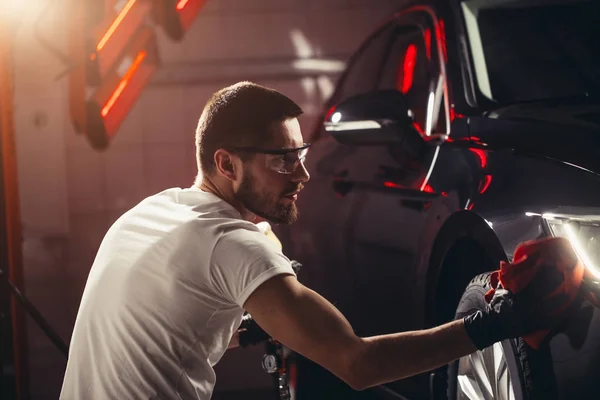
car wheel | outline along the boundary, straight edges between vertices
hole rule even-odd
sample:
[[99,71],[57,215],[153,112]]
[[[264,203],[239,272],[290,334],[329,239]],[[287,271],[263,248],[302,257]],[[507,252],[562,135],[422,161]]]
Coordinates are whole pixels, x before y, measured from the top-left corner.
[[[482,350],[461,358],[448,366],[448,400],[477,399],[520,400],[545,399],[557,399],[556,381],[554,377],[549,350],[546,345],[535,351],[520,338],[513,340],[504,340]],[[486,304],[484,297],[485,293],[490,289],[490,273],[484,273],[473,278],[466,288],[461,298],[455,315],[455,319],[461,318],[479,309],[485,308]]]

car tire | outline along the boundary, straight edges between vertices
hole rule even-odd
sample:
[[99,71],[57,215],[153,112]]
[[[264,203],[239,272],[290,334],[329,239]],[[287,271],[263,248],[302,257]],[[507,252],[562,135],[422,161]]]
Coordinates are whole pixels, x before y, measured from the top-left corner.
[[[537,351],[525,343],[522,338],[511,340],[505,340],[487,348],[460,359],[448,365],[448,373],[447,396],[449,400],[472,399],[478,398],[485,399],[499,399],[530,400],[539,399],[550,400],[557,399],[557,390],[549,348],[544,344]],[[478,275],[469,282],[461,298],[455,314],[455,319],[461,318],[475,311],[486,307],[484,295],[490,288],[490,272]]]

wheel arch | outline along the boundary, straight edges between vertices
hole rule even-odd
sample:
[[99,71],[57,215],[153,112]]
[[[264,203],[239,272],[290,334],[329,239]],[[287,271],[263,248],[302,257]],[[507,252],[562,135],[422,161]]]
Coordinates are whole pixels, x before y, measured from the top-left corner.
[[433,244],[426,277],[425,310],[425,323],[427,327],[435,326],[453,319],[455,310],[464,289],[472,278],[478,274],[498,268],[499,262],[507,259],[504,248],[494,231],[484,218],[471,211],[463,210],[452,214],[444,223],[435,239]]

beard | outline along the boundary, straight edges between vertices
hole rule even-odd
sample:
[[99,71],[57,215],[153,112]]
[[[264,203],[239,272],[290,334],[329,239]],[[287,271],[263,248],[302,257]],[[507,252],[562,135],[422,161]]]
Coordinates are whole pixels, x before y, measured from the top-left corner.
[[236,194],[236,198],[244,208],[256,215],[270,222],[280,224],[290,224],[296,222],[298,217],[298,210],[294,201],[288,204],[281,204],[280,201],[284,194],[292,192],[299,188],[301,188],[302,184],[295,184],[279,195],[272,194],[259,190],[256,180],[252,174],[246,171],[244,178]]

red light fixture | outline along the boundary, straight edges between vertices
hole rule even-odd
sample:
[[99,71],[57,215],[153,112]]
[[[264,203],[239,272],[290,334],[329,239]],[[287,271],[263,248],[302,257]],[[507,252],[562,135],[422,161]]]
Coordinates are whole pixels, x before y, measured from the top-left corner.
[[145,58],[147,54],[146,50],[141,50],[138,54],[131,65],[128,69],[125,75],[121,80],[118,87],[113,93],[106,104],[102,109],[101,114],[104,117],[106,117],[129,83],[135,73]]
[[192,24],[207,0],[153,0],[154,7],[152,13],[153,18],[164,30],[171,39],[178,41],[182,40],[185,34]]
[[90,36],[87,41],[89,55],[86,74],[87,84],[93,86],[100,85],[104,77],[120,59],[121,55],[131,38],[145,22],[146,16],[150,13],[152,5],[146,0],[131,0],[118,2],[123,5],[117,9],[115,0],[105,0],[101,15],[100,22],[91,25]]
[[193,22],[206,0],[77,0],[69,7],[69,54],[77,66],[69,74],[70,115],[76,132],[87,136],[93,147],[99,149],[106,148],[156,70],[159,63],[159,56],[153,27],[148,25],[147,17],[152,16],[157,25],[161,26],[172,39],[180,40]]
[[97,149],[103,149],[107,147],[144,88],[148,83],[159,66],[158,52],[155,34],[150,27],[142,27],[132,38],[119,61],[115,66],[106,76],[102,83],[86,103],[86,127],[85,131],[92,146]]
[[186,7],[189,2],[189,0],[180,0],[177,4],[176,9],[177,11],[181,11],[182,10]]
[[109,28],[98,43],[96,47],[96,51],[101,51],[120,25],[128,14],[132,7],[133,7],[137,0],[129,0],[118,15],[116,19],[112,23]]

